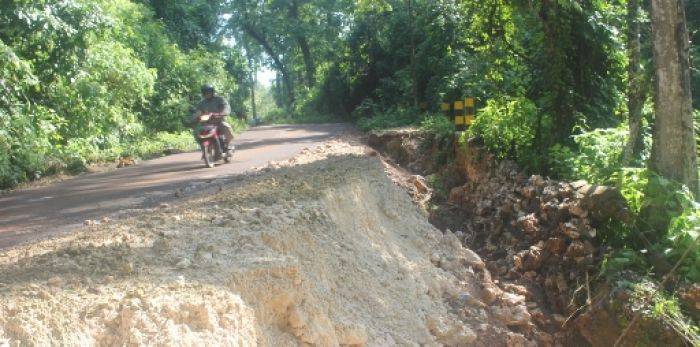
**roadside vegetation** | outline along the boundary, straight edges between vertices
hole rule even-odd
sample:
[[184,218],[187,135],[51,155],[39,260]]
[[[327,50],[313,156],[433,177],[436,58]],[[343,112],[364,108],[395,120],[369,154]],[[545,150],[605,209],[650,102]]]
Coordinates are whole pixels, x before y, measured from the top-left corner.
[[0,189],[12,187],[21,182],[63,171],[80,171],[93,162],[108,161],[127,156],[147,156],[167,150],[186,150],[195,147],[191,136],[186,130],[184,121],[188,108],[199,100],[198,86],[205,82],[213,83],[232,103],[240,108],[247,92],[238,85],[245,77],[245,62],[239,51],[226,49],[220,40],[215,39],[217,7],[203,2],[174,3],[127,1],[11,1],[0,4]]

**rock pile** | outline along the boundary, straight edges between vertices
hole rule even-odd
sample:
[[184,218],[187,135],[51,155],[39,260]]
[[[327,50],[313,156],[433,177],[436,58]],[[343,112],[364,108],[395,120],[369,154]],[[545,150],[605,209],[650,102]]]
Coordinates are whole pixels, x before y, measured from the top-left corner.
[[[596,243],[597,225],[613,214],[624,214],[624,208],[619,203],[623,198],[612,188],[591,186],[582,182],[567,183],[547,180],[539,176],[524,178],[507,165],[502,165],[496,173],[480,181],[471,181],[450,191],[448,202],[452,207],[452,211],[459,214],[459,224],[450,223],[477,252],[489,260],[488,267],[494,276],[510,280],[521,280],[536,292],[541,292],[551,308],[558,313],[570,313],[577,308],[571,298],[574,290],[585,284],[587,273],[595,272],[601,252]],[[606,208],[597,207],[608,204]]]
[[[497,305],[491,311],[494,316],[530,340],[546,345],[569,338],[562,329],[587,299],[589,276],[597,273],[603,251],[598,242],[598,228],[610,218],[627,219],[628,213],[623,198],[616,188],[591,185],[583,181],[561,182],[535,175],[528,177],[512,162],[497,160],[473,139],[466,144],[456,145],[456,157],[451,165],[441,168],[438,173],[448,193],[444,200],[434,199],[435,208],[431,209],[431,222],[443,230],[452,231],[461,241],[484,259],[486,266],[482,299],[486,305]],[[418,135],[408,135],[403,132],[387,132],[370,136],[370,144],[389,155],[400,154],[397,161],[405,167],[429,167],[414,140]],[[410,143],[409,150],[393,148],[403,143]],[[425,151],[432,152],[430,145],[422,145]],[[511,344],[519,345],[515,338]]]
[[597,227],[611,218],[627,218],[627,211],[622,196],[615,188],[590,185],[583,181],[569,183],[552,180],[537,175],[525,177],[513,163],[506,161],[497,163],[479,146],[466,146],[459,150],[457,166],[465,177],[466,184],[450,189],[445,208],[432,216],[435,223],[457,231],[465,243],[485,259],[492,276],[502,289],[513,293],[509,299],[515,300],[523,296],[533,322],[543,331],[554,332],[560,330],[589,297],[589,276],[596,273],[603,251],[597,241]]

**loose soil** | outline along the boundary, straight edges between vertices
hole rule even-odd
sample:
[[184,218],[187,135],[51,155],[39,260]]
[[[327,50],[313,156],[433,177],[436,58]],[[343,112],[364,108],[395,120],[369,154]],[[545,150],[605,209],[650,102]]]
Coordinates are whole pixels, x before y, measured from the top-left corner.
[[307,148],[300,156],[285,162],[271,164],[227,186],[212,196],[193,198],[173,206],[165,204],[132,218],[88,226],[68,236],[22,246],[0,253],[0,345],[175,345],[284,346],[295,345],[346,346],[437,345],[522,345],[535,343],[524,337],[533,325],[522,295],[499,291],[496,299],[486,264],[451,232],[443,233],[433,227],[404,190],[392,183],[375,153],[352,140],[340,139],[315,148]]

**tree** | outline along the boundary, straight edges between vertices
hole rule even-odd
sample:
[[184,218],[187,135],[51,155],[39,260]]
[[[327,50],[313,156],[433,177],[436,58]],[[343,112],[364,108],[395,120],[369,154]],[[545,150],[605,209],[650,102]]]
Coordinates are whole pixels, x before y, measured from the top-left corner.
[[280,30],[284,21],[277,11],[279,7],[274,1],[270,3],[266,0],[243,0],[229,2],[226,9],[230,17],[227,24],[228,32],[242,42],[249,39],[257,44],[272,62],[272,67],[282,76],[286,106],[291,107],[295,101],[294,80],[286,60],[286,54],[288,50],[286,37],[289,33],[284,30]]
[[624,157],[623,161],[627,164],[639,155],[643,149],[644,143],[641,134],[642,109],[646,95],[646,91],[647,82],[644,74],[641,68],[641,44],[640,40],[641,32],[641,24],[639,18],[639,0],[628,0],[627,7],[627,44],[628,66],[628,83],[627,98],[629,129],[629,140],[624,152]]
[[304,23],[300,20],[299,9],[299,2],[296,0],[291,0],[289,3],[288,16],[294,25],[293,34],[302,54],[306,72],[306,83],[307,87],[312,88],[316,82],[316,68],[310,45],[309,45],[304,28]]
[[166,27],[168,35],[182,48],[186,50],[193,49],[201,45],[209,45],[215,42],[218,28],[218,17],[221,6],[220,1],[200,0],[139,0],[149,6],[154,10],[156,17],[162,20]]
[[696,150],[692,111],[692,98],[690,82],[689,41],[685,17],[685,12],[682,0],[652,0],[651,16],[653,37],[653,52],[655,67],[655,119],[653,133],[651,168],[663,176],[685,184],[695,193],[697,199],[699,193]]

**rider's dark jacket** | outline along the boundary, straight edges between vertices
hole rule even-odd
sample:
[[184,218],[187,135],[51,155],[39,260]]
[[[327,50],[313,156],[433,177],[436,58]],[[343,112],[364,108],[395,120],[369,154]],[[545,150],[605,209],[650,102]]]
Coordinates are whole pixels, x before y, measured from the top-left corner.
[[[227,116],[230,114],[230,106],[226,99],[220,96],[214,96],[210,99],[205,98],[197,105],[196,109],[202,113],[221,113]],[[196,114],[192,116],[192,121],[194,121],[198,115]]]

